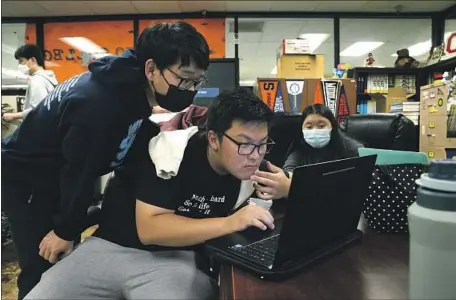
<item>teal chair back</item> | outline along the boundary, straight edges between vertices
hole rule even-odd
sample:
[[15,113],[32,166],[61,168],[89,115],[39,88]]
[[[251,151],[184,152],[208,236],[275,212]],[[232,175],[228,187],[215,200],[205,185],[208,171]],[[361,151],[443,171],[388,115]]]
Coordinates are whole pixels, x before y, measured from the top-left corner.
[[429,162],[428,157],[423,153],[419,152],[390,150],[369,148],[359,148],[358,150],[359,156],[364,156],[376,154],[377,156],[376,165],[384,165],[407,164],[420,164],[427,165]]

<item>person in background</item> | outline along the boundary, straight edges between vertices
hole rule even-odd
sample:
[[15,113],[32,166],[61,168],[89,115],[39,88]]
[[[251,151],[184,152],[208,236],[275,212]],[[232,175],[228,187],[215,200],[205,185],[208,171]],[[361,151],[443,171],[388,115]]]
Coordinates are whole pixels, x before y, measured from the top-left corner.
[[[153,106],[159,105],[169,111],[180,111],[190,105],[197,90],[205,80],[203,75],[209,64],[209,47],[204,37],[190,24],[183,22],[157,24],[145,29],[138,39],[134,49],[127,50],[120,56],[106,56],[91,63],[87,72],[78,75],[62,83],[32,110],[14,133],[2,142],[2,208],[10,221],[21,272],[18,279],[19,299],[23,298],[39,281],[43,272],[56,263],[60,254],[72,252],[73,242],[85,228],[88,208],[93,198],[95,183],[99,177],[116,169],[127,159],[136,159],[140,152],[147,156],[147,145],[153,135],[159,132],[148,120]],[[140,151],[132,148],[133,140]]]
[[28,84],[25,98],[23,111],[14,113],[6,113],[2,116],[5,121],[11,121],[25,118],[25,116],[43,100],[58,84],[57,80],[53,71],[49,70],[44,70],[44,60],[43,53],[37,45],[31,44],[27,44],[18,48],[15,53],[15,59],[19,60],[18,70],[25,75],[29,75]]
[[321,104],[315,104],[303,109],[301,121],[302,131],[302,135],[298,140],[294,141],[284,164],[283,169],[281,169],[268,162],[268,168],[269,172],[262,171],[258,171],[251,177],[252,181],[256,182],[255,186],[256,192],[258,197],[264,200],[269,200],[287,197],[290,188],[293,170],[297,167],[312,164],[358,156],[358,148],[363,147],[360,143],[348,137],[340,130],[339,125],[335,117],[329,108]]
[[125,164],[114,172],[106,191],[103,207],[103,217],[94,236],[88,237],[75,251],[44,274],[41,281],[24,299],[214,299],[218,298],[216,276],[212,276],[201,246],[205,241],[248,228],[252,226],[264,230],[274,227],[272,214],[261,206],[247,205],[229,215],[238,202],[242,180],[248,180],[257,168],[272,145],[268,138],[268,124],[273,114],[266,104],[248,90],[237,89],[220,93],[213,101],[208,110],[206,131],[192,136],[189,140],[184,152],[182,162],[176,175],[169,179],[160,179],[152,160],[139,164]]

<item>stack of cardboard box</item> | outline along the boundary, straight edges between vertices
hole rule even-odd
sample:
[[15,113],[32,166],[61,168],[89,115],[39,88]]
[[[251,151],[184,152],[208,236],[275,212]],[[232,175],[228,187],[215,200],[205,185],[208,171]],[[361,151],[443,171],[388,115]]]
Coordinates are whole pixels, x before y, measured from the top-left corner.
[[420,122],[420,151],[426,153],[430,159],[456,158],[456,104],[449,96],[448,85],[443,82],[438,84],[433,84],[421,87]]

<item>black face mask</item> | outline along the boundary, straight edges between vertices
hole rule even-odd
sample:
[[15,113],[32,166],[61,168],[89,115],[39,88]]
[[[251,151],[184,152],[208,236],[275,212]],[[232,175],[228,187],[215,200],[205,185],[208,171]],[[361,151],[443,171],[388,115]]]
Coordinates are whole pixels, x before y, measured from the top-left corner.
[[188,107],[192,104],[197,91],[183,90],[178,89],[175,85],[169,85],[168,91],[166,95],[162,95],[155,91],[155,99],[158,105],[163,108],[172,112],[178,112]]

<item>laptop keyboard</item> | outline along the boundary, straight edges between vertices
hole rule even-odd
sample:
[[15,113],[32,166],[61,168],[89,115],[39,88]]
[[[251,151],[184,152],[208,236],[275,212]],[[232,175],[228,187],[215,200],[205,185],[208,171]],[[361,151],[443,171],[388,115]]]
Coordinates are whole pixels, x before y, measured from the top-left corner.
[[280,234],[277,234],[267,238],[248,245],[244,246],[238,244],[230,247],[230,249],[237,253],[239,255],[245,258],[271,269],[275,256],[276,251],[278,247],[278,243]]

